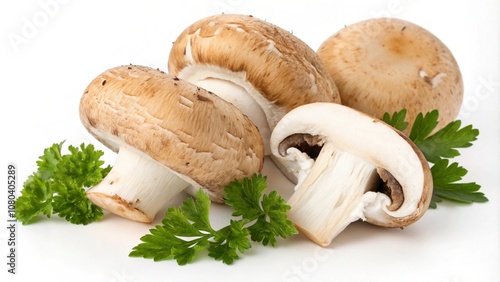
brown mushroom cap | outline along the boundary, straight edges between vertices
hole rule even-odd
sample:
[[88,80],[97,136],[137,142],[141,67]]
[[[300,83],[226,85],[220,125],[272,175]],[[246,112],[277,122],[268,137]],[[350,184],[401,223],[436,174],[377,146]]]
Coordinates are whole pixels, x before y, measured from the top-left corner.
[[161,71],[146,67],[129,65],[110,69],[95,78],[85,90],[80,103],[80,115],[83,125],[95,138],[114,151],[118,151],[121,146],[131,147],[142,152],[176,173],[185,177],[188,182],[208,190],[214,201],[222,202],[223,187],[235,179],[246,177],[260,171],[263,165],[263,147],[261,138],[257,129],[248,118],[232,105],[209,92]]
[[463,83],[459,67],[452,54],[443,42],[426,29],[407,21],[393,18],[378,18],[363,21],[347,26],[326,40],[318,50],[318,54],[338,87],[343,104],[379,118],[386,112],[392,113],[407,108],[407,121],[413,122],[418,113],[426,113],[435,109],[439,109],[439,124],[437,130],[455,119],[459,112],[463,97]]
[[[226,73],[235,73],[241,76],[262,96],[261,100],[269,101],[275,107],[284,113],[300,105],[312,102],[340,102],[337,88],[315,52],[301,40],[281,28],[252,16],[223,14],[205,18],[196,22],[184,30],[174,43],[170,53],[168,68],[170,73],[185,79],[185,73],[190,66],[198,65],[215,68]],[[266,112],[270,124],[271,130],[282,116],[272,117]],[[222,74],[218,78],[227,79],[226,75]],[[211,72],[210,76],[218,75]]]

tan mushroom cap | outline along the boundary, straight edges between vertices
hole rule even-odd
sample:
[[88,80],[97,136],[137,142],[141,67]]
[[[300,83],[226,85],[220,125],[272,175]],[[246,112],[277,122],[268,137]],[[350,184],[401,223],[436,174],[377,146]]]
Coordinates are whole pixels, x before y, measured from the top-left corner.
[[122,146],[132,147],[142,152],[171,170],[210,191],[214,201],[222,202],[223,186],[236,179],[247,177],[261,170],[263,165],[263,147],[261,138],[257,129],[248,118],[232,105],[209,92],[161,71],[147,67],[129,65],[110,69],[95,78],[85,90],[80,103],[80,117],[85,128],[97,139],[115,152]]
[[297,37],[279,27],[252,16],[222,14],[205,18],[196,22],[183,31],[174,43],[170,53],[168,67],[169,73],[177,75],[187,67],[194,64],[217,67],[230,72],[243,74],[245,78],[266,100],[270,101],[276,106],[286,112],[300,105],[312,102],[340,102],[337,88],[315,52]]
[[450,50],[437,37],[427,30],[411,22],[393,18],[378,18],[363,21],[347,26],[326,40],[320,47],[317,52],[338,87],[343,104],[379,118],[386,112],[392,113],[407,108],[407,121],[413,121],[418,113],[426,113],[435,109],[439,110],[439,124],[437,130],[456,118],[462,105],[463,95],[463,85],[461,73],[458,65]]

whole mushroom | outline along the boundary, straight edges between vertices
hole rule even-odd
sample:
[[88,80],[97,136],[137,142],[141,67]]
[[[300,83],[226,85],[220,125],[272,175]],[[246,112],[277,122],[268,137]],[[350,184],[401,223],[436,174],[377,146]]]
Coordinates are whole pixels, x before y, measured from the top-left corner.
[[404,133],[408,133],[415,118],[420,113],[426,113],[435,109],[439,109],[439,124],[435,130],[439,130],[457,117],[463,100],[463,84],[460,69],[452,53],[443,42],[429,31],[413,23],[395,18],[374,18],[355,23],[344,28],[327,39],[316,52],[328,70],[338,88],[343,104],[381,119],[385,112],[392,113],[403,109],[407,109],[407,115],[410,125]]
[[84,126],[94,137],[112,150],[118,153],[115,164],[109,173],[100,183],[88,190],[87,195],[92,202],[106,210],[131,220],[148,223],[152,222],[157,212],[177,194],[184,190],[192,193],[200,188],[205,189],[213,201],[222,202],[223,187],[235,179],[251,176],[261,170],[264,156],[262,140],[257,129],[250,120],[235,107],[217,96],[201,88],[158,70],[142,66],[129,65],[112,68],[97,76],[88,86],[81,98],[80,105],[80,117]]
[[221,14],[201,19],[185,29],[174,42],[169,55],[168,69],[170,73],[206,89],[234,104],[255,123],[262,135],[266,153],[269,154],[269,138],[274,127],[285,113],[298,106],[313,102],[340,102],[337,88],[315,51],[297,37],[277,26],[252,16],[243,15]]
[[287,202],[291,206],[288,215],[298,229],[318,245],[327,246],[331,244],[332,240],[352,222],[360,219],[376,225],[387,227],[405,227],[417,221],[427,211],[432,195],[433,186],[431,172],[427,161],[416,145],[412,143],[406,135],[383,122],[351,108],[336,103],[312,103],[297,108],[287,113],[277,125],[271,136],[271,150],[276,159],[299,179],[294,192]]

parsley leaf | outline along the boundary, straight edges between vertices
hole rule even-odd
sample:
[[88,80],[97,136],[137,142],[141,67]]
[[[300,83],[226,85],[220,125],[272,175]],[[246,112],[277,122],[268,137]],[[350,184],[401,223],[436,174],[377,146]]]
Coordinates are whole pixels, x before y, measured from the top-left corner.
[[409,123],[405,121],[406,115],[407,113],[406,109],[404,109],[398,112],[394,112],[392,116],[388,113],[384,113],[382,120],[399,130],[402,131],[406,130],[409,124]]
[[58,194],[53,196],[52,206],[54,214],[58,214],[60,217],[64,218],[69,222],[75,224],[81,224],[86,225],[94,221],[99,219],[103,216],[103,212],[101,208],[93,204],[86,196],[86,192],[78,182],[75,179],[67,178],[55,182],[57,186],[56,190]]
[[480,130],[475,129],[470,125],[460,128],[461,124],[461,120],[456,120],[449,123],[443,128],[431,135],[429,134],[438,126],[438,119],[439,115],[437,110],[434,110],[424,115],[422,113],[418,114],[411,129],[409,137],[420,149],[423,153],[428,161],[433,163],[443,158],[452,158],[460,155],[457,148],[464,148],[472,146],[472,142],[476,140]]
[[196,195],[196,199],[190,198],[186,200],[178,207],[171,207],[167,211],[161,225],[157,225],[150,233],[140,238],[142,242],[133,248],[128,256],[135,257],[152,258],[156,261],[174,258],[179,265],[184,265],[193,261],[199,251],[208,249],[208,256],[227,264],[232,264],[242,253],[251,248],[250,236],[251,240],[267,245],[275,246],[277,236],[284,238],[298,233],[291,221],[286,219],[286,212],[290,208],[283,199],[274,191],[267,195],[262,195],[267,186],[266,177],[256,174],[252,177],[234,181],[225,188],[224,198],[227,204],[234,209],[233,216],[241,217],[237,219],[231,219],[229,225],[217,230],[213,229],[209,221],[210,200],[207,194],[200,189]]
[[37,162],[37,171],[30,175],[23,185],[20,196],[15,203],[16,208],[15,217],[24,224],[32,223],[38,214],[42,214],[50,218],[51,214],[56,214],[72,223],[85,225],[100,219],[103,214],[102,209],[93,204],[86,196],[85,189],[99,183],[112,167],[101,168],[105,161],[100,160],[103,152],[95,149],[93,145],[87,145],[81,144],[80,147],[68,146],[70,153],[63,155],[62,150],[63,142],[54,144],[50,147],[45,149],[43,154]]
[[64,142],[59,143],[54,143],[51,147],[44,149],[44,155],[40,156],[37,162],[38,169],[38,173],[42,179],[46,180],[52,177],[53,172],[57,170],[57,164],[61,158],[61,152],[62,146]]
[[214,242],[210,244],[209,249],[209,256],[217,260],[220,260],[226,264],[232,264],[234,260],[239,258],[238,252],[242,253],[246,250],[251,248],[251,244],[249,239],[247,237],[249,233],[248,229],[244,227],[244,221],[238,220],[238,221],[232,219],[227,227],[223,228],[214,234]]
[[286,200],[279,196],[276,191],[272,191],[269,195],[264,195],[261,200],[261,193],[267,188],[266,177],[260,177],[246,178],[240,181],[235,181],[226,187],[224,198],[226,203],[234,208],[233,216],[240,216],[249,222],[255,221],[253,225],[249,227],[250,234],[253,241],[260,242],[265,246],[269,244],[275,246],[277,236],[284,238],[293,235],[296,231],[291,221],[287,219],[286,214],[290,207],[286,204]]
[[105,175],[111,170],[111,166],[109,166],[102,168],[104,161],[100,159],[103,156],[104,152],[99,150],[95,150],[94,146],[90,144],[86,146],[82,143],[80,147],[68,146],[69,154],[62,155],[55,171],[56,177],[62,179],[70,177],[76,181],[76,183],[82,187],[90,187],[100,182]]
[[424,115],[421,113],[418,114],[412,126],[409,137],[415,144],[420,144],[424,139],[428,137],[433,130],[437,127],[438,123],[438,117],[439,115],[437,110],[434,110]]
[[470,125],[460,128],[461,124],[459,119],[448,124],[443,128],[427,138],[426,138],[417,144],[429,161],[434,163],[443,158],[451,158],[461,155],[457,149],[458,148],[466,148],[472,146],[472,142],[476,140],[479,133],[479,131]]
[[[417,116],[410,131],[409,138],[415,143],[425,156],[428,162],[433,163],[431,169],[434,185],[433,190],[433,194],[430,205],[431,208],[436,208],[438,202],[445,200],[462,203],[483,202],[489,201],[482,192],[477,192],[481,186],[474,182],[468,183],[456,183],[463,179],[468,171],[455,162],[450,164],[448,159],[456,157],[460,155],[458,149],[470,147],[479,134],[479,130],[472,127],[472,125],[461,127],[461,120],[456,120],[451,122],[439,130],[432,134],[438,124],[438,120],[439,114],[437,109],[425,114],[420,113]],[[391,117],[388,113],[384,114],[383,121],[400,130],[407,129],[400,126],[406,117],[406,109],[399,112],[395,112]]]
[[22,195],[16,200],[15,205],[16,209],[15,214],[16,219],[20,221],[24,224],[26,224],[32,221],[36,215],[43,214],[50,218],[52,211],[52,200],[53,196],[52,187],[52,183],[45,180],[38,173],[30,176],[24,184],[24,189],[20,191]]
[[478,203],[489,201],[482,192],[477,192],[481,186],[474,182],[466,183],[456,183],[457,181],[461,181],[468,171],[455,162],[450,164],[448,159],[443,159],[439,160],[432,166],[431,171],[433,176],[434,190],[431,206],[433,208],[437,207],[436,202],[442,202],[444,199],[452,201],[465,203],[480,202]]

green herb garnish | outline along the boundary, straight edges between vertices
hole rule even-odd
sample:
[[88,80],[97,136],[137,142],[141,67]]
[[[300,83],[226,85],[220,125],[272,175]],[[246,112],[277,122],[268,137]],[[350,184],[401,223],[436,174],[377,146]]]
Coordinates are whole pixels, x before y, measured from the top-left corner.
[[157,225],[150,233],[140,238],[142,243],[134,247],[129,256],[134,257],[152,258],[156,261],[174,258],[180,266],[192,262],[199,251],[208,249],[208,256],[227,264],[231,264],[246,250],[251,248],[251,241],[260,242],[264,245],[275,246],[277,237],[285,238],[297,233],[293,224],[286,216],[286,212],[290,209],[285,200],[274,191],[263,195],[264,191],[267,187],[266,178],[258,173],[252,177],[234,181],[224,189],[224,198],[228,206],[232,207],[234,211],[232,215],[239,218],[230,220],[229,225],[217,230],[212,229],[209,218],[210,201],[208,196],[201,190],[197,192],[196,199],[190,198],[184,201],[180,207],[171,207],[167,211],[161,225]]
[[85,225],[100,219],[103,214],[102,209],[95,205],[87,198],[85,189],[99,183],[109,171],[111,167],[102,168],[104,161],[100,160],[103,152],[95,149],[93,145],[86,145],[82,143],[80,147],[68,146],[69,154],[61,154],[63,142],[54,144],[50,147],[45,149],[43,154],[37,162],[38,169],[24,182],[20,197],[15,201],[15,218],[25,224],[31,223],[40,213],[50,218],[52,214],[57,214],[72,223]]
[[[430,205],[431,208],[436,208],[438,202],[446,200],[463,203],[482,202],[487,202],[488,200],[482,192],[478,192],[481,186],[474,182],[464,183],[456,183],[463,179],[468,171],[455,162],[450,163],[449,159],[456,157],[460,155],[458,149],[470,147],[479,134],[479,130],[472,127],[472,125],[461,127],[461,120],[456,120],[451,122],[431,135],[432,131],[437,127],[439,114],[437,109],[425,114],[418,114],[410,131],[409,137],[420,149],[428,161],[433,164],[431,168],[434,186],[432,199]],[[385,113],[382,120],[401,131],[406,130],[409,124],[405,121],[406,115],[406,110],[402,110],[393,114]]]

